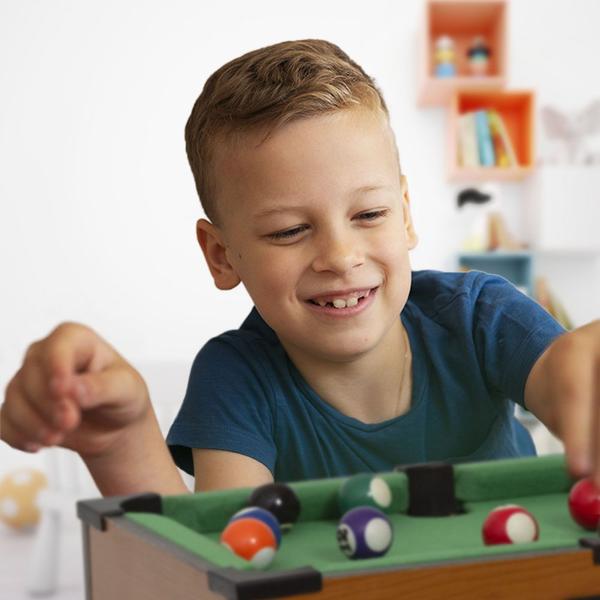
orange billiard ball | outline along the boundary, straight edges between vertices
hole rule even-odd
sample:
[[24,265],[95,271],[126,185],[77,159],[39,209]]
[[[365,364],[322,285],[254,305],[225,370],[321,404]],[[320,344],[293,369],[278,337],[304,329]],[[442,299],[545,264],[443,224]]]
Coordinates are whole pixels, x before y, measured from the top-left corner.
[[277,543],[275,535],[269,526],[263,521],[253,518],[240,518],[230,522],[223,531],[220,539],[221,543],[228,548],[235,554],[248,561],[257,568],[265,568],[273,561],[277,548]]

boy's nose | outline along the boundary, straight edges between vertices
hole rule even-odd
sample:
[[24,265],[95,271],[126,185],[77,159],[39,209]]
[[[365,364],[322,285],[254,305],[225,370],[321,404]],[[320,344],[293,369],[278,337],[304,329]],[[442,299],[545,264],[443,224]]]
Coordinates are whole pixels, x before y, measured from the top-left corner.
[[361,265],[363,261],[360,251],[356,243],[353,243],[352,236],[348,236],[344,238],[338,237],[332,239],[330,238],[320,245],[312,264],[313,270],[317,272],[327,271],[331,271],[337,274],[344,274],[354,268]]

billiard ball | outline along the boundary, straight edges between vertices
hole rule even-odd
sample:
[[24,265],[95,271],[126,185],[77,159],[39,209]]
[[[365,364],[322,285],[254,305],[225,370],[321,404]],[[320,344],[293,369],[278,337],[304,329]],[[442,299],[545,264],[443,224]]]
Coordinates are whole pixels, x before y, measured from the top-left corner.
[[389,511],[392,503],[392,493],[389,486],[383,478],[370,474],[364,473],[352,476],[346,479],[339,488],[338,493],[338,502],[340,514],[344,514],[351,509],[360,506],[371,506],[379,509],[385,512]]
[[264,509],[272,513],[277,519],[283,531],[289,530],[297,520],[300,513],[301,506],[298,497],[291,487],[282,483],[271,483],[257,487],[252,493],[247,504],[249,506],[256,506]]
[[574,484],[569,493],[568,503],[571,516],[582,527],[589,530],[596,530],[600,520],[600,489],[595,486],[591,478],[585,478]]
[[392,543],[393,537],[392,525],[388,517],[382,511],[373,507],[365,506],[354,508],[344,514],[340,520],[337,529],[337,540],[340,550],[348,557],[353,559],[378,557],[384,555],[389,549]]
[[248,561],[256,568],[265,568],[271,563],[275,555],[277,548],[275,536],[269,526],[262,521],[254,518],[241,518],[232,521],[226,526],[221,535],[220,542],[236,555]]
[[229,523],[242,518],[252,518],[257,519],[265,523],[272,531],[276,540],[277,548],[279,548],[281,541],[281,530],[280,525],[276,517],[268,511],[259,507],[251,506],[238,511],[233,515],[229,521]]
[[531,542],[537,540],[539,535],[539,528],[536,520],[532,514],[525,509],[517,505],[504,505],[495,508],[489,513],[483,524],[482,531],[483,540],[486,545],[509,544],[515,544]]

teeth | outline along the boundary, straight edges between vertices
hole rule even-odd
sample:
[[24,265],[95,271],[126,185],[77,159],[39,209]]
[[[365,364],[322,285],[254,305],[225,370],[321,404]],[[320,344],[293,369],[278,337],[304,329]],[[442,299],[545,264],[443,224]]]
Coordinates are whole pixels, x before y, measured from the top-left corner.
[[348,300],[340,299],[334,299],[333,302],[333,306],[336,308],[343,308],[356,306],[358,303],[358,298],[349,298]]
[[353,296],[346,299],[342,298],[336,298],[330,301],[326,301],[322,299],[316,299],[312,301],[322,307],[329,305],[333,305],[334,307],[339,309],[348,307],[352,307],[356,306],[361,298],[366,298],[370,295],[371,291],[370,289],[365,292],[355,297]]

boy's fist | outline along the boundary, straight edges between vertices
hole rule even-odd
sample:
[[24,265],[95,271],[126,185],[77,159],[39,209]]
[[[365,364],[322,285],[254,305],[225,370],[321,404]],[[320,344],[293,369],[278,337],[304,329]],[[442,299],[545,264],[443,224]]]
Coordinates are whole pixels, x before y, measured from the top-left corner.
[[79,324],[63,323],[43,339],[34,343],[28,348],[22,366],[6,387],[5,400],[0,412],[0,438],[17,449],[34,452],[44,446],[57,445],[74,450],[85,459],[102,455],[115,446],[128,426],[143,419],[150,407],[148,391],[141,375],[108,344],[89,328]]

